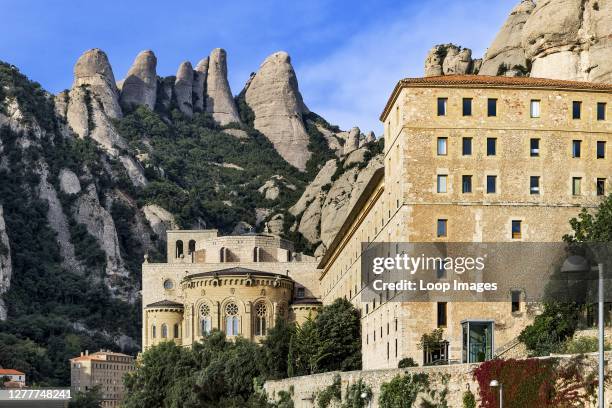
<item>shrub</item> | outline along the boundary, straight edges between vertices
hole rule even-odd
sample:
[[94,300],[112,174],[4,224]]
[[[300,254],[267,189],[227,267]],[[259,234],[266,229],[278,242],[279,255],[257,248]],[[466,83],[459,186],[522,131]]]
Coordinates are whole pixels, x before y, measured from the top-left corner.
[[400,360],[398,364],[398,368],[402,368],[417,367],[418,365],[414,360],[413,358],[408,357]]
[[[581,354],[594,352],[598,351],[598,338],[590,336],[586,336],[575,339],[569,339],[564,342],[559,348],[558,353],[574,354]],[[604,346],[605,350],[609,350],[611,349],[610,345],[607,341]]]
[[429,379],[428,375],[423,373],[413,374],[409,373],[405,375],[398,375],[389,382],[383,383],[381,386],[379,399],[378,403],[380,408],[411,408],[416,400],[419,393],[426,392],[429,388]]
[[577,358],[562,364],[557,359],[493,360],[486,361],[476,368],[474,372],[474,377],[478,382],[481,407],[486,408],[496,408],[498,404],[498,390],[489,386],[492,379],[498,380],[503,386],[504,405],[509,408],[538,407],[545,408],[583,406],[593,397],[595,389],[594,373],[588,374],[586,365],[582,359]]
[[332,401],[341,401],[341,379],[339,375],[335,375],[333,381],[333,383],[318,393],[316,399],[318,408],[325,408],[329,407]]
[[346,400],[342,406],[342,408],[363,408],[367,407],[369,403],[372,398],[372,388],[368,385],[361,378],[356,382],[347,387]]
[[466,390],[463,395],[462,402],[462,404],[463,408],[476,408],[476,401],[475,396],[470,390]]

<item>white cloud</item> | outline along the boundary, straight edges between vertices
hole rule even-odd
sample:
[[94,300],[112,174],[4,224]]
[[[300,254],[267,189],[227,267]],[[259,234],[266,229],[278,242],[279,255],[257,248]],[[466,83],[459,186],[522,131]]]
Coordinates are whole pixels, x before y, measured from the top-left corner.
[[495,2],[495,10],[490,7],[491,2],[482,0],[465,0],[460,2],[431,1],[419,4],[419,11],[415,12],[414,7],[398,10],[393,21],[378,22],[353,35],[345,45],[338,49],[331,48],[332,52],[320,60],[307,62],[296,67],[302,93],[310,109],[320,114],[329,121],[345,129],[357,124],[363,132],[372,129],[378,134],[383,130],[378,118],[393,88],[399,79],[409,76],[422,76],[424,59],[428,50],[435,44],[451,42],[473,49],[475,56],[480,57],[504,21],[514,2],[504,0]]

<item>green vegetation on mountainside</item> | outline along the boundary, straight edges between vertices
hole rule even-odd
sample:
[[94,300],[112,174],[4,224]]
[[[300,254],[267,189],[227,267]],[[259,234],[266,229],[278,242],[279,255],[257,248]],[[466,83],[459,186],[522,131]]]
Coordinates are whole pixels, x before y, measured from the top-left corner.
[[[47,222],[48,203],[38,198],[37,190],[40,180],[40,169],[46,162],[49,174],[48,181],[58,189],[59,169],[67,167],[79,174],[83,172],[83,165],[87,164],[99,192],[110,189],[114,186],[108,175],[102,175],[100,150],[90,141],[72,141],[62,138],[58,131],[52,100],[37,84],[29,81],[12,66],[0,62],[0,100],[8,99],[17,102],[24,116],[24,123],[37,123],[44,131],[39,140],[36,135],[17,133],[6,127],[0,128],[0,141],[6,166],[0,167],[0,203],[3,207],[12,258],[12,274],[10,290],[3,296],[8,308],[8,320],[0,323],[0,366],[14,368],[25,372],[30,383],[54,386],[69,384],[70,372],[68,359],[77,355],[83,350],[116,347],[111,336],[123,334],[139,339],[139,305],[127,303],[113,298],[97,273],[103,269],[99,258],[86,258],[100,250],[95,240],[77,224],[73,224],[73,241],[77,255],[86,267],[85,275],[64,268],[55,234]],[[66,217],[72,221],[72,216],[64,209]],[[7,109],[1,103],[0,109]]]

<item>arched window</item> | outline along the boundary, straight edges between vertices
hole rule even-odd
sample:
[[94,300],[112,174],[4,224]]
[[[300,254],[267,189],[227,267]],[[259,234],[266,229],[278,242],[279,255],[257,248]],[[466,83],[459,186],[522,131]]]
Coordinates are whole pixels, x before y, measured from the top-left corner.
[[239,335],[239,325],[238,306],[232,302],[227,304],[225,308],[226,322],[226,336],[235,336]]
[[196,241],[194,240],[190,240],[188,244],[188,254],[191,255],[194,251],[195,253],[196,247]]
[[267,308],[264,302],[260,302],[255,305],[255,311],[254,315],[255,321],[255,336],[262,336],[266,335],[267,331],[266,321],[267,315]]
[[253,262],[260,262],[260,247],[254,247],[253,252]]
[[176,243],[176,258],[181,258],[179,257],[183,256],[183,241],[179,240],[177,240]]
[[156,338],[156,326],[154,325],[152,325],[152,338]]
[[168,337],[168,328],[166,324],[164,322],[161,327],[161,337],[165,339],[166,338]]
[[225,247],[221,247],[219,255],[220,262],[223,263],[227,261],[227,250]]
[[207,304],[202,304],[199,309],[200,317],[200,335],[202,336],[210,334],[211,328],[211,322],[210,309]]
[[179,326],[178,324],[174,324],[174,338],[179,338]]

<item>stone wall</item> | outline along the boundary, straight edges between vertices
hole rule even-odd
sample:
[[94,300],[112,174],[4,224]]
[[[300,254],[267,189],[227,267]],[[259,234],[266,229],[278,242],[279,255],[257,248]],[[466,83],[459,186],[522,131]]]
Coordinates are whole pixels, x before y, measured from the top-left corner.
[[[297,377],[274,381],[267,381],[263,386],[270,400],[276,400],[280,391],[291,392],[295,408],[311,408],[316,407],[316,394],[332,384],[336,375],[340,375],[341,383],[342,398],[345,398],[347,387],[361,379],[372,388],[373,397],[369,408],[378,408],[378,400],[380,393],[380,388],[383,383],[388,382],[398,375],[406,373],[425,373],[429,375],[431,388],[440,391],[447,387],[448,392],[446,400],[449,408],[463,408],[462,401],[463,393],[468,389],[474,393],[478,401],[479,387],[472,374],[478,364],[459,364],[455,365],[423,367],[343,372],[333,372]],[[597,370],[597,353],[589,353],[587,357],[587,370]],[[607,384],[605,400],[607,407],[612,401],[612,384]],[[606,378],[610,375],[612,371],[608,365],[606,371]],[[565,360],[575,356],[563,355],[558,357]],[[612,352],[606,352],[606,361],[612,356]],[[446,385],[443,380],[445,376],[450,376]],[[589,408],[597,405],[588,405]]]

